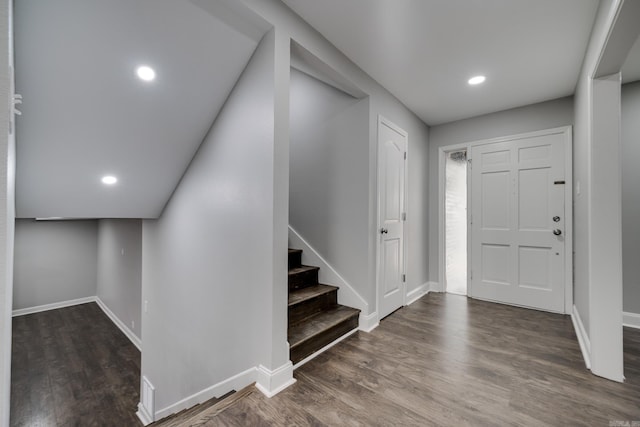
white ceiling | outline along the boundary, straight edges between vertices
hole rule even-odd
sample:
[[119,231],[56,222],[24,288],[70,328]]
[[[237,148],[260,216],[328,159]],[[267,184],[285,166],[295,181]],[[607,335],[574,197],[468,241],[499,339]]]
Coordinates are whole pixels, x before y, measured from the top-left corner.
[[[574,91],[598,5],[598,0],[405,0],[282,0],[378,82],[392,93],[429,125],[434,125],[569,95]],[[471,87],[465,82],[476,74],[486,74],[487,80],[483,85]]]
[[[268,25],[237,0],[111,0],[107,1],[65,0],[48,1],[24,0],[15,1],[16,85],[24,100],[17,123],[17,147],[16,208],[18,217],[47,217],[86,218],[109,217],[153,218],[158,217]],[[572,94],[598,4],[595,0],[282,0],[429,124],[433,125]],[[157,80],[147,84],[135,78],[135,67],[144,63],[156,68]],[[487,83],[470,88],[465,80],[478,73],[487,74]],[[117,175],[119,183],[107,188],[99,180],[105,174]],[[308,58],[301,52],[302,65]]]
[[[15,2],[16,87],[23,96],[22,116],[17,119],[17,149],[16,208],[18,217],[118,217],[149,218],[158,217],[267,27],[254,24],[230,26],[228,21],[241,22],[244,11],[219,1],[123,0],[94,1],[76,0],[21,0]],[[156,69],[157,79],[150,83],[141,82],[134,74],[139,64],[147,64]],[[117,175],[119,181],[114,187],[105,187],[99,180],[105,174]]]

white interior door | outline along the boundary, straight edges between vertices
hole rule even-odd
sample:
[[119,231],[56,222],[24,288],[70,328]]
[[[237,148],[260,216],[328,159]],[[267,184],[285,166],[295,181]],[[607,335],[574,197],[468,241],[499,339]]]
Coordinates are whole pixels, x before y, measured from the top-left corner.
[[471,297],[557,312],[565,312],[565,134],[556,133],[528,137],[472,147],[471,214]]
[[379,317],[383,318],[404,304],[404,232],[405,194],[405,174],[407,139],[407,134],[403,131],[385,120],[380,120],[378,128],[379,146],[378,176],[379,192],[379,223],[378,234],[379,238],[378,287]]

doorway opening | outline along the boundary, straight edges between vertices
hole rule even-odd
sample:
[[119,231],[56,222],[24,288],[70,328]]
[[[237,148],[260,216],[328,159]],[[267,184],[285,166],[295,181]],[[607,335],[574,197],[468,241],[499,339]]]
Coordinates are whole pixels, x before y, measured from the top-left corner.
[[445,290],[450,293],[462,295],[467,295],[468,271],[467,264],[467,150],[460,150],[445,153],[445,185],[444,189],[445,225]]

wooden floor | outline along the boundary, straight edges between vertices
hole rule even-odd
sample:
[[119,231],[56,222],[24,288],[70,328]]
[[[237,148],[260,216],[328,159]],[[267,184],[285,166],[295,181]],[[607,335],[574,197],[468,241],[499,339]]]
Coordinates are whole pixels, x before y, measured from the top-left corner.
[[269,400],[254,388],[246,396],[214,414],[202,414],[198,421],[191,420],[188,425],[213,426],[321,425],[378,426],[451,426],[512,425],[535,426],[609,426],[611,421],[640,421],[640,330],[625,330],[626,363],[635,367],[627,369],[625,385],[594,376],[585,368],[570,317],[477,301],[454,295],[431,294],[385,318],[373,333],[357,333],[297,370],[297,383]]
[[12,379],[11,396],[11,426],[142,426],[134,414],[139,400],[140,363],[140,352],[105,315],[95,302],[61,309],[17,317],[13,319]]
[[[625,356],[627,383],[620,384],[594,376],[585,368],[569,317],[477,301],[454,295],[431,294],[385,318],[372,333],[357,333],[295,371],[297,383],[269,400],[254,388],[238,394],[232,402],[215,405],[183,426],[265,426],[269,425],[314,426],[417,426],[440,425],[609,426],[611,421],[640,421],[640,330],[625,329]],[[139,398],[139,353],[93,303],[54,311],[15,318],[12,396],[12,426],[141,426],[133,414]]]

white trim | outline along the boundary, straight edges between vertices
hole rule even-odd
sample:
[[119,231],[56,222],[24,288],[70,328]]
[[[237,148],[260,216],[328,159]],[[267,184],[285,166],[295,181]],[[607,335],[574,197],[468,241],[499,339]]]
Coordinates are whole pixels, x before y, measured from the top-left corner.
[[640,314],[628,312],[623,312],[623,326],[640,329]]
[[413,303],[431,291],[430,282],[427,282],[408,293],[407,292],[405,307]]
[[574,273],[573,268],[573,176],[573,130],[572,126],[567,126],[565,132],[566,139],[565,142],[565,211],[564,216],[565,232],[565,314],[572,314],[573,306],[573,277]]
[[428,284],[430,292],[436,292],[441,293],[446,292],[446,291],[442,285],[438,282],[430,281]]
[[591,369],[591,346],[589,337],[585,329],[577,308],[574,304],[573,311],[571,316],[575,331],[580,347],[587,369]]
[[32,307],[20,309],[13,310],[12,315],[13,317],[31,314],[41,312],[62,308],[93,302],[96,302],[96,297],[92,295],[91,297],[87,297],[64,301],[53,303]]
[[145,427],[146,426],[152,423],[153,421],[151,416],[147,411],[142,404],[143,403],[139,403],[138,406],[138,410],[135,414]]
[[334,341],[328,344],[322,348],[316,351],[302,360],[295,364],[293,367],[294,370],[297,369],[316,357],[329,349],[352,335],[358,331],[358,329],[353,329],[345,334]]
[[127,327],[125,323],[120,320],[108,307],[99,297],[95,297],[95,301],[102,310],[110,319],[124,334],[137,348],[140,351],[142,351],[142,343],[140,338],[132,331]]
[[146,376],[143,375],[141,379],[140,388],[140,400],[136,414],[141,421],[145,426],[148,425],[154,421],[155,393],[155,388]]
[[379,326],[379,322],[378,313],[376,312],[366,315],[361,311],[359,318],[359,330],[365,332],[370,332],[378,326]]
[[233,390],[239,390],[255,382],[257,377],[257,368],[253,367],[200,391],[158,411],[155,414],[155,420],[159,420],[166,417],[183,410],[205,402],[213,398],[217,398]]
[[304,263],[320,267],[319,276],[319,280],[324,283],[331,284],[339,287],[338,296],[338,301],[340,304],[359,309],[363,312],[369,312],[369,306],[365,299],[311,246],[290,224],[289,227],[289,238],[291,247],[294,247],[303,250],[303,255]]
[[296,382],[296,381],[293,377],[293,364],[288,360],[284,365],[272,371],[260,364],[256,369],[257,373],[256,388],[269,398],[274,396],[283,390]]

